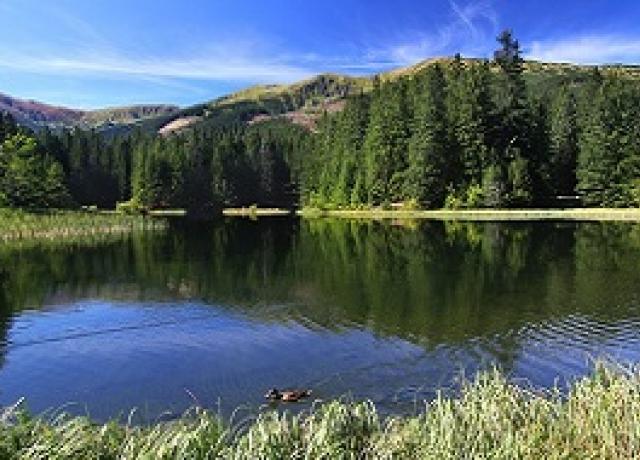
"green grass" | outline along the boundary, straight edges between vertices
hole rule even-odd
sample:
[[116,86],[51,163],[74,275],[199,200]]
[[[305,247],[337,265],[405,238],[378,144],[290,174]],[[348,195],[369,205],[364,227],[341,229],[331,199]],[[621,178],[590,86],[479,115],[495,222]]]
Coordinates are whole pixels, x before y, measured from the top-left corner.
[[149,215],[156,217],[184,217],[188,214],[186,209],[175,209],[167,209],[153,210],[149,211]]
[[640,208],[617,209],[607,208],[552,209],[502,209],[452,210],[388,210],[377,208],[352,210],[346,209],[327,210],[312,208],[305,208],[297,213],[301,216],[310,218],[329,217],[334,217],[358,219],[426,219],[449,220],[484,221],[561,220],[598,221],[632,221],[640,222]]
[[4,459],[22,458],[83,459],[178,459],[227,458],[231,459],[336,458],[401,458],[450,459],[473,458],[516,459],[597,459],[632,458],[640,456],[640,370],[600,364],[591,376],[576,381],[564,396],[559,390],[537,391],[510,383],[499,371],[479,373],[474,380],[464,384],[458,396],[448,397],[441,394],[416,416],[382,418],[372,403],[329,402],[301,415],[266,413],[236,429],[230,429],[216,417],[199,408],[177,421],[142,427],[110,423],[105,425],[95,424],[88,419],[60,416],[50,419],[28,417],[17,407],[7,409],[0,420],[0,457]]
[[146,218],[140,216],[119,214],[110,212],[89,212],[63,211],[29,212],[18,210],[0,208],[0,241],[31,240],[40,240],[67,239],[93,235],[123,233],[138,229],[147,229],[163,228],[165,224],[162,220]]
[[256,206],[249,206],[251,207],[235,208],[227,208],[223,210],[223,215],[233,217],[255,217],[284,216],[289,216],[293,212],[287,209],[277,208],[260,208]]

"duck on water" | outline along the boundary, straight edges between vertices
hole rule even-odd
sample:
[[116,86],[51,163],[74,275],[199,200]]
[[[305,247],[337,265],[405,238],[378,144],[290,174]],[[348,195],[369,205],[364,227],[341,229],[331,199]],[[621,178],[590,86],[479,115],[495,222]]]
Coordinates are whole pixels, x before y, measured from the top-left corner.
[[312,390],[285,390],[281,391],[277,389],[273,388],[265,394],[265,398],[272,401],[295,402],[308,397],[312,394]]

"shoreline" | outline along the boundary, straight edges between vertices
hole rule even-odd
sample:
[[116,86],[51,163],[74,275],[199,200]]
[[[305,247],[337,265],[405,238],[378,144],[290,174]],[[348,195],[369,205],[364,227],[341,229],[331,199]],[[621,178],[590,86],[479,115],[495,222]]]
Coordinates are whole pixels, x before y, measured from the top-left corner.
[[541,390],[516,384],[497,370],[478,372],[472,380],[466,380],[454,395],[439,390],[434,400],[422,402],[422,408],[412,415],[381,416],[373,402],[334,399],[322,402],[297,415],[270,410],[236,423],[227,423],[214,413],[198,407],[173,421],[138,426],[116,420],[105,424],[95,423],[87,416],[76,417],[62,414],[54,418],[33,416],[23,410],[23,400],[0,411],[0,456],[7,459],[32,458],[230,458],[300,458],[303,452],[305,458],[526,458],[633,458],[640,445],[636,414],[640,405],[640,370],[636,367],[625,367],[598,361],[592,374],[576,379],[564,393],[558,389]]
[[501,210],[497,209],[475,210],[417,210],[413,211],[372,209],[366,210],[330,210],[304,209],[297,211],[296,215],[305,218],[325,218],[329,217],[340,218],[370,220],[404,219],[440,220],[479,221],[531,221],[548,220],[585,221],[603,221],[640,222],[640,208],[615,209],[611,208],[576,208],[574,209],[509,209]]
[[101,211],[91,212],[84,211],[52,210],[36,212],[32,211],[6,209],[0,209],[0,243],[5,243],[19,241],[29,241],[56,240],[65,241],[79,238],[130,233],[137,230],[151,230],[164,229],[166,226],[162,219],[156,218],[147,218],[143,216],[119,214],[114,212]]
[[224,208],[221,214],[226,217],[264,217],[287,216],[294,215],[294,211],[289,209],[277,208],[268,208],[247,207],[243,208]]

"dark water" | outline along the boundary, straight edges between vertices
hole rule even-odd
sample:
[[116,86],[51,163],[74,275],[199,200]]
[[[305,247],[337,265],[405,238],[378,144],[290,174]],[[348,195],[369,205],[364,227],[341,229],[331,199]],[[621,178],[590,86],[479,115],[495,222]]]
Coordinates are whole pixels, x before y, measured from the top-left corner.
[[514,223],[359,223],[350,221],[269,219],[260,221],[232,220],[217,224],[174,222],[168,231],[68,244],[0,244],[0,404],[8,406],[24,396],[33,412],[60,408],[104,420],[137,409],[140,420],[151,421],[165,411],[179,413],[196,402],[228,415],[241,405],[250,413],[263,403],[262,395],[271,387],[309,387],[322,400],[346,395],[374,400],[384,412],[410,412],[439,387],[455,387],[455,379],[496,363],[513,377],[539,386],[565,382],[590,370],[592,357],[608,356],[622,361],[640,361],[640,226],[632,224]]

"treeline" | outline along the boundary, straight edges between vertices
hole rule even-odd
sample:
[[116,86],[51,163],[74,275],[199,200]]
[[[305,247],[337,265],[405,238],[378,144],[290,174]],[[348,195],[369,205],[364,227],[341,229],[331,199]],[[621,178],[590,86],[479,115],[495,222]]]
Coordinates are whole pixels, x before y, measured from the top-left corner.
[[342,113],[326,119],[316,139],[314,153],[309,159],[303,191],[303,204],[321,207],[356,207],[397,203],[429,208],[554,206],[581,203],[591,206],[640,206],[640,84],[614,72],[600,73],[597,68],[581,81],[569,80],[536,93],[528,85],[519,44],[508,31],[499,37],[500,47],[493,62],[469,61],[456,57],[453,61],[432,65],[414,76],[390,83],[376,82],[373,93],[352,99]]
[[193,210],[217,208],[228,206],[246,206],[251,205],[292,207],[298,203],[297,185],[299,181],[301,162],[300,154],[307,150],[309,134],[302,128],[283,121],[272,121],[251,126],[235,125],[223,128],[197,129],[181,135],[141,139],[133,150],[132,195],[136,205],[154,208],[180,207]]
[[225,206],[247,206],[251,205],[292,207],[298,204],[298,186],[301,164],[299,154],[307,149],[309,134],[301,127],[277,120],[252,126],[236,123],[226,126],[206,126],[168,137],[147,135],[137,132],[130,135],[110,137],[99,132],[78,129],[59,133],[44,130],[36,134],[19,127],[9,115],[0,115],[0,207],[37,208],[91,206],[113,209],[120,202],[137,211],[158,208],[184,208],[196,211],[218,209]]
[[[299,94],[300,100],[285,100],[268,109],[264,104],[227,101],[186,131],[168,136],[138,132],[116,135],[78,129],[55,134],[47,130],[34,134],[18,128],[8,115],[0,117],[0,206],[49,207],[92,205],[109,209],[126,202],[130,209],[183,208],[206,211],[227,206],[257,206],[349,208],[402,204],[407,207],[436,208],[595,206],[640,206],[640,84],[620,71],[594,69],[564,74],[545,69],[532,70],[522,59],[520,46],[509,31],[498,38],[500,46],[492,61],[456,58],[426,65],[424,69],[390,80],[373,79],[373,90],[338,79],[319,79]],[[322,116],[313,132],[277,117],[279,112],[301,107],[306,96],[312,102],[326,92],[347,98],[345,110]],[[270,115],[267,122],[250,123],[257,114]]]

